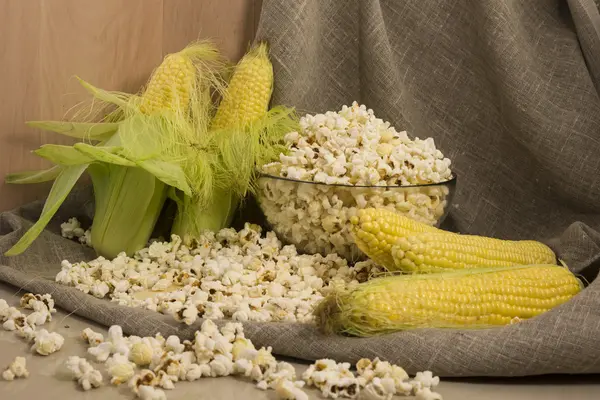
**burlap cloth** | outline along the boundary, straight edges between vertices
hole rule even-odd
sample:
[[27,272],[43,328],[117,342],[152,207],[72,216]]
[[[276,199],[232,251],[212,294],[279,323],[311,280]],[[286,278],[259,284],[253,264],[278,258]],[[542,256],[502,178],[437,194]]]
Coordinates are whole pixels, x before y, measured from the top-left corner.
[[[264,0],[258,39],[268,39],[276,72],[275,102],[295,106],[302,111],[318,112],[337,109],[356,100],[374,109],[379,116],[419,137],[432,136],[459,173],[458,190],[447,226],[459,231],[511,239],[530,238],[547,241],[576,273],[581,273],[592,283],[573,300],[537,318],[511,326],[487,330],[425,330],[404,332],[368,339],[323,336],[310,326],[287,323],[245,323],[249,337],[258,345],[272,346],[276,354],[310,360],[326,357],[355,363],[361,357],[380,357],[405,367],[410,372],[429,369],[444,377],[471,376],[517,376],[556,373],[600,373],[600,279],[594,280],[600,264],[600,149],[600,16],[593,0]],[[52,293],[60,307],[103,324],[120,324],[129,334],[150,335],[157,331],[191,337],[199,323],[187,328],[158,313],[117,306],[52,282],[62,259],[77,260],[93,257],[93,252],[58,235],[60,222],[71,216],[90,217],[93,209],[88,188],[71,196],[50,226],[24,255],[12,258],[0,257],[0,279],[31,291]],[[38,216],[43,203],[37,202],[0,216],[0,251],[5,252]]]

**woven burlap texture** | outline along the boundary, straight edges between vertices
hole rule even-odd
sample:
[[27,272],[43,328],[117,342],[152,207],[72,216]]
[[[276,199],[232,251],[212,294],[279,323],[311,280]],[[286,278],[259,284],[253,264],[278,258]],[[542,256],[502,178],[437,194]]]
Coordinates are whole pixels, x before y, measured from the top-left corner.
[[[548,242],[571,269],[593,282],[573,300],[532,320],[501,328],[482,330],[423,330],[403,332],[368,339],[321,335],[312,326],[288,323],[245,323],[247,334],[258,346],[272,346],[276,354],[310,360],[326,357],[355,363],[361,357],[379,357],[403,366],[410,373],[429,369],[443,377],[476,376],[517,376],[556,373],[600,373],[600,279],[595,280],[600,252],[600,121],[600,16],[593,0],[476,0],[264,0],[257,38],[268,40],[276,73],[274,102],[294,106],[303,113],[337,109],[356,100],[375,110],[377,115],[418,137],[433,137],[459,174],[458,188],[447,226],[462,232],[511,239],[538,239]],[[122,307],[52,282],[64,258],[73,261],[94,257],[93,251],[59,236],[59,223],[74,215],[88,221],[94,208],[89,188],[72,194],[49,227],[25,254],[15,257],[0,257],[0,279],[28,291],[52,293],[62,308],[106,325],[119,324],[130,334],[151,335],[158,332],[192,337],[200,322],[187,328],[158,313]],[[39,215],[43,204],[36,202],[0,216],[0,252],[9,249]]]

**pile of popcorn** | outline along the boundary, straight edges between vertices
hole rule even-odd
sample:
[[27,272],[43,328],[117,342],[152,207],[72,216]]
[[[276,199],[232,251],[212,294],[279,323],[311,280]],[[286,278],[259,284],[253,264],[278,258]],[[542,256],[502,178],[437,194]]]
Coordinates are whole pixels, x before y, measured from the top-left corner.
[[359,208],[382,207],[398,211],[412,218],[432,225],[438,222],[445,209],[448,190],[447,186],[414,186],[444,182],[452,178],[451,163],[435,146],[433,139],[410,139],[405,131],[397,132],[389,123],[377,118],[371,110],[354,102],[351,107],[343,106],[340,112],[328,112],[324,114],[308,115],[300,119],[300,132],[290,132],[286,137],[289,155],[280,154],[280,160],[263,166],[261,172],[286,179],[260,179],[259,201],[268,221],[282,238],[306,252],[326,254],[334,251],[350,260],[360,254],[353,244],[348,228],[349,220]]
[[243,230],[224,229],[217,233],[206,232],[189,247],[183,245],[181,239],[174,235],[170,242],[155,241],[131,257],[121,254],[111,261],[101,257],[89,262],[71,263],[65,260],[55,279],[59,283],[71,286],[99,298],[105,298],[124,306],[139,307],[170,315],[177,320],[192,325],[198,318],[217,319],[227,318],[237,321],[278,321],[312,323],[314,318],[312,314],[313,307],[332,289],[341,285],[354,285],[367,280],[371,274],[384,271],[369,260],[350,267],[346,260],[336,255],[299,255],[293,245],[283,246],[272,231],[263,236],[260,226],[246,224]]

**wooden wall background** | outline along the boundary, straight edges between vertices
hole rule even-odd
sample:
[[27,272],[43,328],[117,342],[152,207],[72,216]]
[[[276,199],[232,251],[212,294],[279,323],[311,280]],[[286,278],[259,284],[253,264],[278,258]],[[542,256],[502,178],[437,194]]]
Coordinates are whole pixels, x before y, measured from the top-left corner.
[[28,128],[23,123],[28,120],[59,119],[80,99],[83,92],[73,77],[77,75],[99,87],[114,90],[137,91],[166,54],[180,49],[193,40],[199,38],[212,38],[226,55],[236,60],[244,53],[254,36],[260,13],[261,0],[0,0],[0,135],[0,212],[47,195],[50,185],[7,185],[3,183],[5,173],[46,168],[49,164],[30,153],[42,143],[68,143],[69,139],[59,135]]

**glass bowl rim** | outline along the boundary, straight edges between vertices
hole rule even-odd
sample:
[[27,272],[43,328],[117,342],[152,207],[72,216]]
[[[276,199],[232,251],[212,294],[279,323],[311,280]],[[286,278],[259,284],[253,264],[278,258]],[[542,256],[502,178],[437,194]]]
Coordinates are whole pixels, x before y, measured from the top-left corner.
[[385,186],[371,185],[362,185],[340,184],[329,184],[320,182],[306,181],[283,177],[273,175],[259,171],[258,179],[267,178],[284,181],[293,182],[301,184],[307,184],[328,186],[335,187],[359,188],[388,189],[416,188],[440,186],[443,186],[455,184],[457,180],[457,174],[452,171],[452,177],[445,181],[435,183],[404,185]]

